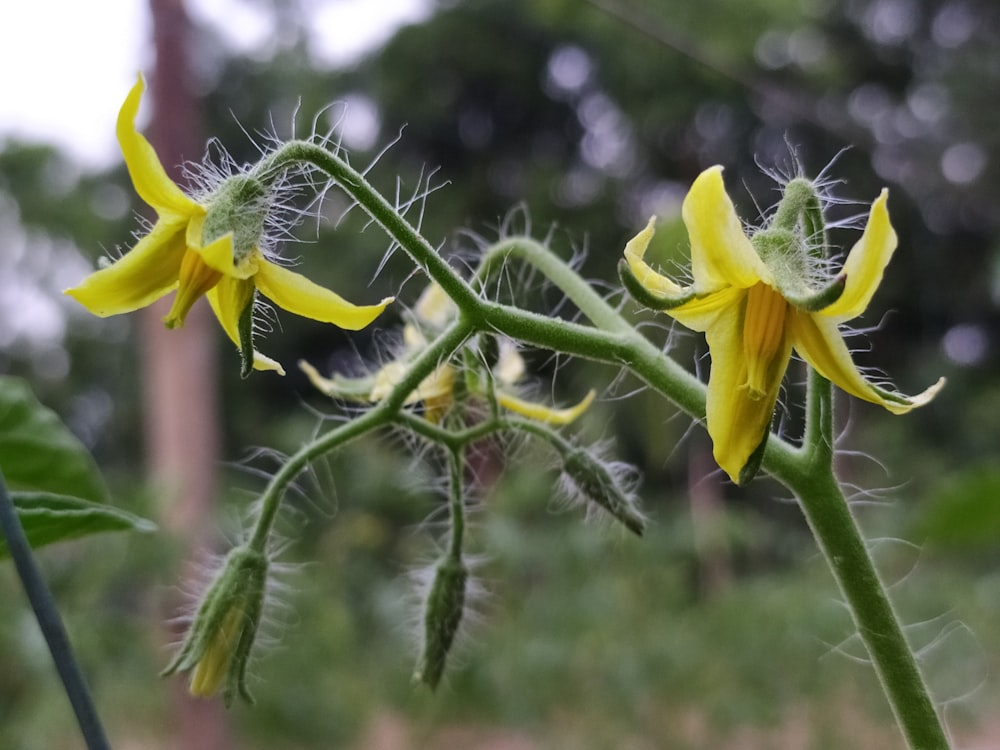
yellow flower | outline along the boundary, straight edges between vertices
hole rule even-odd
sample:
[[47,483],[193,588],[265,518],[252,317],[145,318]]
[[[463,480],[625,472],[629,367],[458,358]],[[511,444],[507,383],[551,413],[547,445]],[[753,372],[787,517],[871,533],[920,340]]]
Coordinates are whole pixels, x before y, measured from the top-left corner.
[[[376,403],[384,399],[404,378],[413,359],[429,345],[421,327],[439,331],[456,315],[457,309],[452,301],[437,284],[432,283],[424,291],[413,309],[414,321],[407,324],[403,332],[404,349],[400,356],[382,367],[370,377],[353,379],[335,375],[331,378],[325,378],[307,362],[300,361],[299,366],[316,388],[328,396]],[[539,422],[562,425],[571,423],[587,409],[597,395],[592,389],[576,406],[559,409],[521,399],[509,391],[524,375],[525,365],[513,342],[501,337],[498,341],[498,359],[491,371],[498,386],[494,391],[497,403],[504,408]],[[424,417],[433,422],[439,422],[454,401],[456,380],[460,371],[448,361],[435,368],[406,398],[405,405],[424,403]]]
[[253,302],[258,291],[281,307],[296,314],[356,331],[368,325],[393,300],[389,298],[374,306],[355,306],[332,292],[269,260],[260,247],[272,196],[264,183],[249,175],[235,175],[222,182],[217,190],[199,202],[188,196],[167,175],[149,141],[136,130],[134,122],[145,85],[140,76],[124,102],[117,120],[117,135],[131,179],[139,196],[156,211],[157,221],[147,235],[121,259],[87,277],[79,286],[65,291],[99,317],[135,311],[178,289],[172,306],[164,321],[168,328],[181,327],[190,307],[204,294],[223,328],[244,356],[245,372],[251,362],[254,369],[282,371],[281,365],[253,350],[251,338]]
[[767,438],[778,392],[793,349],[817,372],[852,395],[900,414],[930,401],[944,383],[943,379],[917,396],[910,397],[878,387],[863,376],[853,362],[839,326],[863,313],[877,288],[898,241],[886,210],[887,190],[873,203],[863,235],[851,250],[838,277],[823,289],[811,283],[809,238],[796,229],[798,216],[787,226],[772,225],[748,238],[723,185],[721,166],[708,169],[696,179],[683,203],[682,216],[690,236],[693,283],[685,288],[653,270],[642,258],[654,233],[654,218],[626,247],[624,255],[634,279],[661,302],[659,307],[687,327],[706,334],[711,360],[706,407],[707,424],[717,462],[737,484],[745,467]]

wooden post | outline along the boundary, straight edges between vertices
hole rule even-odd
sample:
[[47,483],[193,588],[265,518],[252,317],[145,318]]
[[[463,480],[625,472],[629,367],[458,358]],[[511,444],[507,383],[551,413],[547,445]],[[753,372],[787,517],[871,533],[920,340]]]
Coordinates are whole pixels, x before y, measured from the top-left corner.
[[[143,311],[141,330],[146,436],[150,468],[162,493],[162,525],[179,538],[187,560],[194,561],[212,546],[220,438],[216,330],[209,306],[203,299],[192,308],[182,329],[167,330],[161,321],[171,306],[169,297]],[[192,91],[188,49],[191,24],[182,0],[149,0],[156,62],[149,86],[154,117],[146,131],[169,175],[180,183],[182,162],[201,158],[204,143],[199,133],[197,107]],[[173,678],[175,746],[187,750],[225,750],[234,746],[221,700],[198,700],[187,695],[185,679]],[[189,578],[193,573],[190,562],[178,575]],[[177,608],[179,601],[167,602],[167,608]],[[179,633],[170,633],[171,642],[179,640]]]

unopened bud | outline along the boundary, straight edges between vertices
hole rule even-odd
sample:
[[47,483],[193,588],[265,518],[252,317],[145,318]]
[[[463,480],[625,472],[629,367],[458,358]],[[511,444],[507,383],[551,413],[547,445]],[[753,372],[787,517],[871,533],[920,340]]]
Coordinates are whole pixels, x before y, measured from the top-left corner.
[[269,562],[264,554],[245,547],[239,547],[230,552],[221,571],[209,588],[198,608],[191,626],[178,653],[161,674],[165,676],[183,671],[191,671],[190,692],[195,696],[208,697],[217,693],[221,687],[226,705],[230,705],[236,693],[249,702],[254,702],[245,685],[246,668],[262,614]]
[[446,558],[438,563],[434,572],[434,577],[425,603],[424,622],[424,640],[423,649],[413,679],[427,685],[432,689],[436,688],[443,674],[447,658],[452,646],[464,612],[468,571],[461,559]]
[[568,495],[577,495],[596,504],[634,533],[641,536],[645,526],[645,518],[635,506],[635,500],[622,484],[618,476],[602,461],[586,450],[575,449],[563,453],[563,483]]

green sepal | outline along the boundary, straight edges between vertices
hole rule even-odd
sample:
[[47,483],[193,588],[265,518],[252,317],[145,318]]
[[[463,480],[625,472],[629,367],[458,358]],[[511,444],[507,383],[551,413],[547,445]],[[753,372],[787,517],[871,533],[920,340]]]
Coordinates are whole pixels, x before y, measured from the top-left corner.
[[375,378],[371,376],[352,378],[334,372],[328,380],[329,384],[320,391],[325,395],[332,398],[358,402],[368,402],[375,384]]
[[763,436],[757,447],[750,455],[740,472],[736,483],[740,486],[744,486],[754,479],[759,471],[767,445],[768,439],[770,435],[770,426],[768,425],[765,429]]
[[227,234],[232,233],[234,259],[237,266],[250,256],[260,244],[269,210],[269,192],[264,183],[249,174],[233,175],[224,181],[212,197],[203,223],[201,240],[203,247]]
[[821,203],[818,197],[814,195],[812,199],[807,203],[802,213],[804,235],[810,247],[810,253],[814,258],[825,259],[829,257],[828,240],[825,222],[822,211]]
[[841,274],[834,279],[824,288],[812,294],[800,297],[789,293],[782,288],[781,293],[789,303],[797,308],[811,313],[820,311],[838,301],[845,290],[847,278],[846,274]]
[[241,371],[241,378],[247,379],[254,370],[253,320],[253,313],[256,290],[250,296],[249,300],[240,316],[238,325],[239,347],[242,362]]
[[666,311],[680,306],[696,298],[697,294],[692,291],[675,297],[655,294],[645,287],[635,276],[626,260],[622,258],[618,264],[619,277],[623,285],[634,300],[645,307],[657,311]]

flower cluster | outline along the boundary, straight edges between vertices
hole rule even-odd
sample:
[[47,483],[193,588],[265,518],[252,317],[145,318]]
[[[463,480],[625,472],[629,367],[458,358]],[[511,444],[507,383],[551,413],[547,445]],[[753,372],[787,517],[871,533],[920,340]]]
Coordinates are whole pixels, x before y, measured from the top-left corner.
[[[500,338],[497,345],[498,357],[486,378],[475,371],[466,372],[462,383],[458,382],[463,373],[451,361],[440,363],[406,398],[405,405],[423,404],[424,417],[432,422],[439,422],[455,402],[457,393],[482,397],[494,397],[500,407],[542,423],[557,425],[569,424],[578,418],[593,402],[597,392],[592,390],[576,405],[566,408],[556,408],[520,398],[513,390],[524,375],[525,363],[511,339]],[[457,314],[457,307],[438,285],[431,283],[421,294],[403,331],[403,348],[398,357],[384,365],[370,376],[359,378],[348,378],[337,374],[330,378],[323,377],[309,362],[301,361],[299,366],[318,390],[333,398],[375,403],[381,401],[402,381],[414,359],[428,347],[428,337],[440,333]]]

